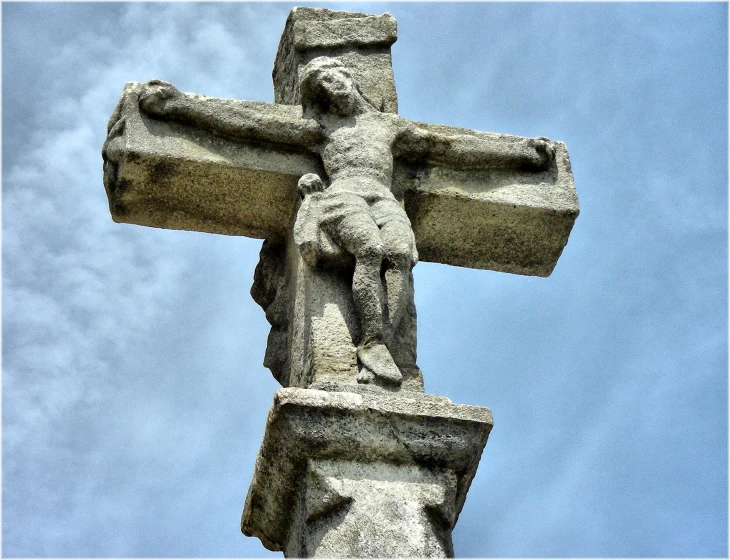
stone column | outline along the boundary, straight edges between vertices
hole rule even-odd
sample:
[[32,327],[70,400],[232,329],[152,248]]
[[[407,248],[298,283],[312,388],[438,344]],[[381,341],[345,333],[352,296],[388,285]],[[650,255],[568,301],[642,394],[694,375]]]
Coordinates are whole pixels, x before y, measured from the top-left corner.
[[345,392],[329,385],[328,390],[289,388],[278,390],[267,420],[266,431],[245,505],[241,525],[243,534],[258,537],[269,550],[283,550],[286,557],[453,557],[452,532],[492,426],[491,412],[486,408],[453,404],[447,398],[408,391],[390,393],[363,385]]

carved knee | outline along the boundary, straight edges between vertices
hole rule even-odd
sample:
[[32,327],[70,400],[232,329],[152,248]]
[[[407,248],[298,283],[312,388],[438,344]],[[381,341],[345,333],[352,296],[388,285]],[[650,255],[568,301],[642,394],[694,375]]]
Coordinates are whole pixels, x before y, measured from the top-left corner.
[[394,243],[387,249],[387,258],[391,266],[399,270],[409,270],[412,265],[413,255],[413,248],[407,243]]
[[380,239],[370,239],[361,245],[357,250],[355,256],[357,260],[377,263],[382,261],[385,255],[384,245]]

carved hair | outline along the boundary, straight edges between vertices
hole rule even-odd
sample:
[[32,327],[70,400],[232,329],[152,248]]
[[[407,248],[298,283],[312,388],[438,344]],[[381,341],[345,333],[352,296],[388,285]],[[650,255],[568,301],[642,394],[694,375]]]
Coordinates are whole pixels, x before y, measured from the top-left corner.
[[316,112],[320,113],[324,113],[328,112],[330,102],[328,94],[323,90],[320,79],[325,72],[332,70],[339,70],[351,79],[358,94],[374,109],[379,110],[364,92],[360,89],[359,85],[350,72],[342,63],[339,59],[325,56],[320,56],[312,60],[304,66],[300,75],[300,92],[301,104],[305,109],[310,108]]

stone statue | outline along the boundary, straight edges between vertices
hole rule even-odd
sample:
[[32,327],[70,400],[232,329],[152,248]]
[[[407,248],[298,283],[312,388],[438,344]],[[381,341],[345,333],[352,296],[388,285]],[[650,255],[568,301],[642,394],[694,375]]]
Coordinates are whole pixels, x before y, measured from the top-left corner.
[[256,117],[234,103],[184,94],[170,84],[157,80],[146,83],[139,96],[141,109],[154,117],[173,119],[236,138],[288,143],[311,150],[322,158],[326,179],[307,173],[297,183],[303,200],[294,227],[294,239],[305,261],[312,266],[326,266],[330,260],[336,266],[343,252],[354,258],[352,294],[361,326],[361,338],[357,347],[357,356],[362,365],[357,381],[365,384],[376,377],[388,383],[399,384],[403,378],[388,349],[408,303],[410,270],[419,261],[409,217],[391,191],[394,153],[404,153],[411,157],[476,169],[517,168],[539,171],[551,166],[555,151],[550,141],[544,138],[526,139],[520,144],[498,144],[483,142],[468,135],[445,135],[426,130],[396,114],[382,112],[374,106],[339,60],[321,55],[311,61],[301,71],[300,86],[304,125],[298,128],[286,129],[287,122],[270,122],[266,128],[256,126]]
[[490,410],[426,393],[416,359],[416,324],[412,269],[417,260],[547,277],[557,263],[579,211],[567,149],[563,143],[411,121],[398,115],[390,48],[397,38],[395,19],[388,13],[377,16],[314,8],[294,8],[288,17],[273,69],[275,103],[221,99],[181,92],[165,81],[128,82],[110,119],[103,151],[104,181],[113,220],[123,223],[253,237],[264,240],[251,292],[271,325],[264,364],[284,387],[276,392],[241,520],[241,531],[289,557],[453,557],[452,532],[493,424]]

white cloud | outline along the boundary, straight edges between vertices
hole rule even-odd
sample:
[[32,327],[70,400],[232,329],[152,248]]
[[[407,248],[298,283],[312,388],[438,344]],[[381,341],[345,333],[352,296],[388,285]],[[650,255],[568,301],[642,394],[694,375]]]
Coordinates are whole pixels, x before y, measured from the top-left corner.
[[[726,166],[718,173],[717,154],[726,155],[711,116],[713,79],[704,61],[724,58],[697,48],[707,37],[674,19],[712,12],[712,7],[629,6],[631,18],[602,5],[590,18],[584,5],[355,5],[350,9],[396,14],[402,35],[394,50],[402,113],[425,120],[485,128],[504,120],[503,132],[548,126],[567,131],[583,213],[554,275],[547,281],[423,264],[416,269],[421,361],[428,390],[494,409],[497,423],[455,535],[457,554],[643,552],[650,554],[717,550],[718,504],[707,490],[721,478],[722,430],[712,433],[725,409],[715,396],[727,388],[717,376],[726,372],[726,266]],[[100,149],[108,119],[125,82],[160,77],[186,90],[217,96],[270,100],[273,55],[289,6],[278,4],[49,5],[56,22],[43,22],[40,5],[6,4],[3,21],[22,23],[24,37],[38,35],[37,52],[5,51],[4,71],[25,89],[3,113],[6,130],[34,132],[5,144],[14,147],[4,170],[3,214],[4,392],[4,555],[265,555],[258,541],[238,535],[236,526],[275,383],[261,365],[268,325],[247,295],[258,248],[254,241],[118,225],[111,221],[102,185]],[[688,534],[677,511],[703,519],[709,548],[683,548],[674,541]],[[682,441],[670,441],[665,424],[679,406],[702,402],[701,413],[686,414]],[[671,49],[670,58],[643,60],[629,37]],[[677,84],[690,75],[699,88],[668,94],[665,73]],[[65,39],[50,51],[42,37],[55,24]],[[623,27],[607,26],[601,14],[615,14]],[[528,50],[536,75],[519,65]],[[662,521],[651,539],[649,513]],[[643,491],[641,505],[630,504],[637,487]],[[662,118],[689,108],[677,122]],[[684,37],[696,33],[678,45],[664,37]],[[22,79],[25,72],[44,77],[42,81]],[[684,137],[666,133],[681,125]],[[27,12],[33,20],[11,19]]]
[[[191,278],[195,252],[206,249],[189,244],[189,236],[114,224],[111,220],[101,180],[101,148],[108,116],[125,81],[169,67],[171,76],[187,73],[190,61],[179,55],[186,47],[179,25],[195,30],[192,48],[200,57],[193,62],[204,70],[196,76],[200,82],[213,81],[213,74],[238,62],[237,80],[247,74],[245,42],[236,45],[219,20],[186,16],[187,7],[167,6],[149,38],[144,35],[144,21],[151,25],[149,7],[132,5],[122,21],[127,37],[121,44],[100,36],[91,28],[56,51],[51,62],[59,80],[64,69],[72,69],[74,79],[86,87],[68,88],[47,107],[34,135],[26,141],[17,164],[4,170],[4,423],[3,427],[5,480],[4,507],[15,514],[6,518],[5,554],[14,555],[79,555],[74,543],[85,539],[93,554],[133,555],[134,538],[124,546],[119,536],[104,544],[85,531],[98,531],[85,520],[90,509],[109,515],[110,510],[121,525],[133,523],[144,503],[128,508],[96,493],[122,452],[142,457],[153,447],[174,461],[168,463],[172,475],[193,469],[195,459],[184,458],[193,448],[197,457],[208,453],[213,439],[194,412],[187,420],[151,395],[128,393],[140,384],[132,379],[129,387],[121,386],[119,374],[134,367],[140,349],[150,337],[157,337],[185,293],[182,282]],[[20,526],[35,527],[45,538],[30,544],[18,530]],[[129,414],[121,424],[102,426],[93,420],[109,421],[109,412]],[[50,517],[66,518],[62,529],[41,530]],[[92,476],[79,476],[79,465],[96,470]],[[124,410],[128,400],[141,406]],[[115,448],[115,440],[127,448]],[[218,63],[204,64],[218,57]]]

